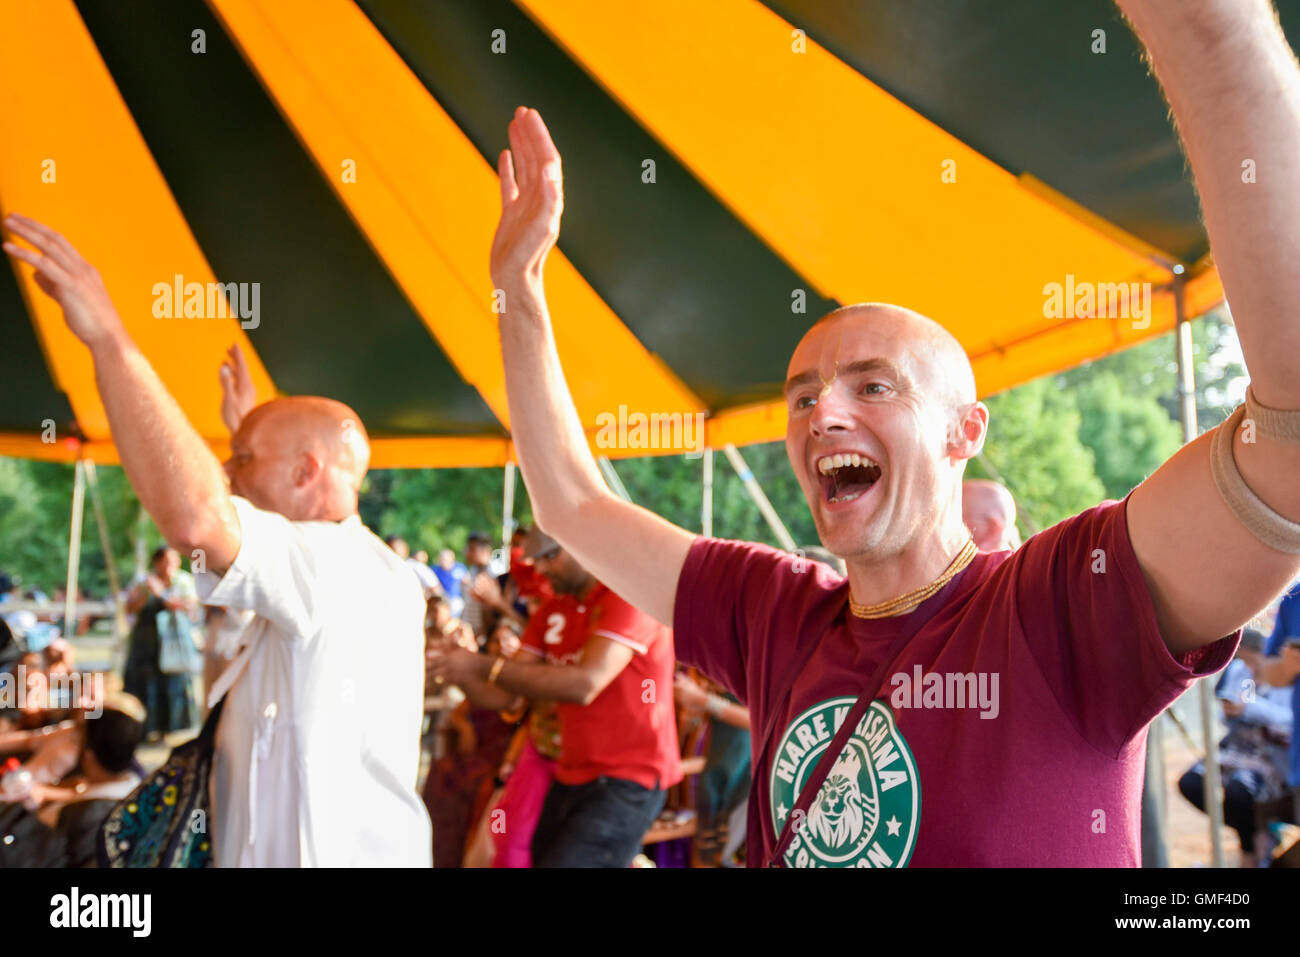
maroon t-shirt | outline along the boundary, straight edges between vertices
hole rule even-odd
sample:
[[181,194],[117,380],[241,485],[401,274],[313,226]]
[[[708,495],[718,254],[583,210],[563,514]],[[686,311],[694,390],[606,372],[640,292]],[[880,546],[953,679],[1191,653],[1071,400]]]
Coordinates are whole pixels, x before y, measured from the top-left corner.
[[[930,616],[893,660],[868,712],[838,758],[784,857],[788,866],[1137,866],[1140,862],[1140,803],[1147,725],[1196,678],[1220,670],[1234,655],[1239,633],[1175,659],[1165,647],[1127,529],[1125,503],[1110,501],[1033,536],[1016,552],[980,553],[961,574],[909,616],[864,621],[848,612],[848,583],[823,566],[765,546],[712,539],[698,539],[687,557],[676,595],[674,630],[678,658],[724,683],[752,711],[754,778],[751,791],[762,833],[749,833],[749,863],[766,861],[803,785],[885,652],[914,616]],[[820,644],[789,683],[810,642]],[[773,717],[771,740],[761,739]]]

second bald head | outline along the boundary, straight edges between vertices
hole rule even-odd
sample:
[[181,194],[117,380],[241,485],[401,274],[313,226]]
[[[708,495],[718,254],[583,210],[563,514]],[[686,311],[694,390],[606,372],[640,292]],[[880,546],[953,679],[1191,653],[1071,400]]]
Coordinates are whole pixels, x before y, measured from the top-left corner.
[[232,455],[227,467],[233,492],[249,499],[255,506],[280,513],[293,520],[339,521],[355,513],[357,495],[369,466],[370,450],[368,433],[356,412],[338,400],[313,396],[296,396],[273,399],[251,410],[232,439]]

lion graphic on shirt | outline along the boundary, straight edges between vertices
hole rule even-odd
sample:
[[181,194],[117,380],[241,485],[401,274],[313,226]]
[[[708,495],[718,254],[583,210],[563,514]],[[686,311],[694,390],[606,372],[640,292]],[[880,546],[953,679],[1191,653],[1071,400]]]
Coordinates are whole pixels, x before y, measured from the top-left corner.
[[863,795],[860,787],[861,761],[855,749],[851,747],[841,754],[828,775],[816,800],[810,809],[807,822],[809,830],[826,848],[836,849],[856,843],[864,834],[874,831],[879,817],[879,805],[877,797]]

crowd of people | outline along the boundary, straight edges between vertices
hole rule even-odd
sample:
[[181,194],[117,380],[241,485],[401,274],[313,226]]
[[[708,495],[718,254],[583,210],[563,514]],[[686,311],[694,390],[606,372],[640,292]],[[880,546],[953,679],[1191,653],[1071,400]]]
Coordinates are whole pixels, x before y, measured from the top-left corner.
[[[461,563],[449,548],[439,552],[439,576],[397,535],[384,540],[424,595],[426,735],[423,798],[432,827],[432,859],[437,867],[623,866],[635,860],[729,867],[743,863],[743,822],[732,828],[749,788],[748,712],[716,683],[675,666],[670,631],[611,594],[540,530],[520,527],[498,557],[486,533],[471,533]],[[121,674],[110,677],[110,693],[60,706],[51,698],[52,675],[73,673],[74,647],[60,636],[38,651],[28,650],[21,618],[17,633],[0,617],[0,672],[24,681],[25,694],[15,707],[0,710],[0,759],[10,758],[6,790],[0,793],[1,866],[94,866],[95,836],[109,810],[143,782],[145,775],[136,748],[197,728],[202,713],[194,682],[195,667],[167,644],[180,640],[207,656],[205,688],[239,655],[228,639],[228,609],[211,607],[205,639],[194,576],[184,570],[177,550],[161,545],[124,597],[132,622]],[[697,779],[682,788],[682,747],[697,751]],[[676,854],[656,853],[653,844],[672,839]]]
[[[679,818],[697,833],[693,858],[697,864],[722,864],[722,855],[711,850],[719,821],[743,802],[748,789],[748,741],[743,736],[738,749],[724,719],[707,734],[680,734],[679,719],[698,722],[715,700],[690,674],[676,672],[670,632],[608,591],[540,530],[520,527],[495,565],[486,534],[471,534],[460,579],[449,582],[465,595],[464,612],[455,616],[445,581],[429,596],[426,617],[426,694],[434,704],[433,758],[422,793],[433,825],[434,866],[624,866],[636,859],[661,819],[668,835]],[[707,756],[704,774],[666,808],[670,792],[681,791],[683,749],[694,743]],[[747,729],[745,709],[732,705],[730,719]],[[408,550],[401,537],[387,539],[399,557]],[[418,582],[425,583],[427,569],[412,567]],[[677,859],[693,859],[688,838],[688,843]]]
[[[425,711],[423,802],[432,826],[432,862],[437,867],[623,866],[632,862],[732,868],[745,862],[745,818],[751,781],[750,713],[721,683],[674,661],[671,632],[612,594],[544,531],[523,526],[499,554],[482,531],[468,535],[462,562],[451,549],[440,550],[436,568],[395,534],[384,541],[411,574],[425,599]],[[124,689],[94,704],[55,699],[60,677],[74,674],[75,647],[61,636],[29,651],[24,617],[0,621],[0,670],[24,681],[24,700],[0,712],[0,759],[9,758],[15,775],[0,796],[1,866],[92,866],[96,861],[96,834],[109,810],[145,778],[136,747],[198,726],[201,711],[190,664],[163,650],[166,635],[208,652],[208,685],[234,655],[203,639],[196,587],[175,549],[162,545],[124,597],[133,621],[120,678]],[[1299,587],[1282,597],[1270,639],[1251,629],[1217,686],[1229,732],[1220,745],[1226,823],[1239,835],[1242,866],[1267,864],[1281,824],[1292,822],[1291,688],[1300,664],[1300,619]],[[970,479],[963,485],[963,518],[980,551],[994,552],[1019,547],[1015,502],[1003,485]],[[1204,808],[1204,763],[1199,761],[1178,783],[1187,801]],[[811,546],[800,553],[842,575],[843,565],[826,550]],[[220,610],[212,609],[211,634],[222,633]]]
[[[145,735],[145,710],[138,698],[120,691],[105,691],[101,676],[76,672],[74,646],[59,637],[37,652],[26,647],[25,635],[0,616],[0,692],[0,763],[0,867],[96,867],[98,834],[106,815],[138,785],[145,773],[135,754]],[[23,693],[11,693],[19,685]]]
[[[435,566],[397,534],[384,539],[425,596],[427,763],[422,795],[432,825],[434,866],[619,866],[635,860],[735,867],[744,863],[744,815],[750,784],[749,711],[718,682],[675,663],[670,632],[611,593],[540,529],[523,526],[497,556],[486,532],[468,535],[462,561],[444,547]],[[74,646],[59,636],[37,651],[26,650],[27,617],[17,618],[18,636],[5,623],[1,666],[26,682],[22,706],[0,712],[0,757],[22,758],[16,770],[30,774],[30,788],[5,795],[5,832],[15,837],[0,865],[89,864],[95,861],[92,834],[116,799],[125,798],[144,778],[135,747],[196,729],[203,713],[193,676],[202,669],[208,686],[238,651],[222,640],[223,610],[211,607],[206,641],[196,586],[175,548],[157,547],[124,598],[132,623],[120,678],[122,691],[111,694],[102,712],[111,718],[102,726],[81,707],[52,702],[50,676],[73,673]],[[1014,508],[990,506],[985,485],[970,483],[971,520],[997,535],[1015,527]],[[814,546],[803,553],[843,573],[834,556]],[[96,727],[113,730],[96,757]],[[989,501],[1008,504],[1010,496],[994,493]],[[206,668],[190,659],[206,650]],[[989,548],[1005,547],[1001,539],[987,538]],[[61,810],[76,805],[60,825]]]
[[[1242,867],[1263,866],[1278,858],[1288,866],[1300,866],[1295,857],[1300,848],[1300,754],[1295,729],[1300,720],[1293,697],[1294,683],[1300,675],[1300,582],[1295,583],[1268,611],[1274,625],[1268,637],[1255,628],[1247,628],[1237,653],[1217,681],[1215,691],[1228,732],[1218,743],[1223,820],[1238,835]],[[1205,810],[1205,761],[1200,759],[1179,778],[1179,792],[1195,807]]]

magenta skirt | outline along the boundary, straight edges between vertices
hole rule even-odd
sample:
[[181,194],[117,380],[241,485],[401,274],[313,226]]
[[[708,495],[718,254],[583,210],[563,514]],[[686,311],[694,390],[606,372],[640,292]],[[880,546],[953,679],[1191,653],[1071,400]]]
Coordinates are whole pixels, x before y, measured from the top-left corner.
[[546,797],[553,779],[555,762],[540,755],[530,741],[526,741],[520,753],[516,766],[506,784],[501,798],[496,807],[490,811],[490,828],[495,849],[493,868],[531,868],[531,842]]

